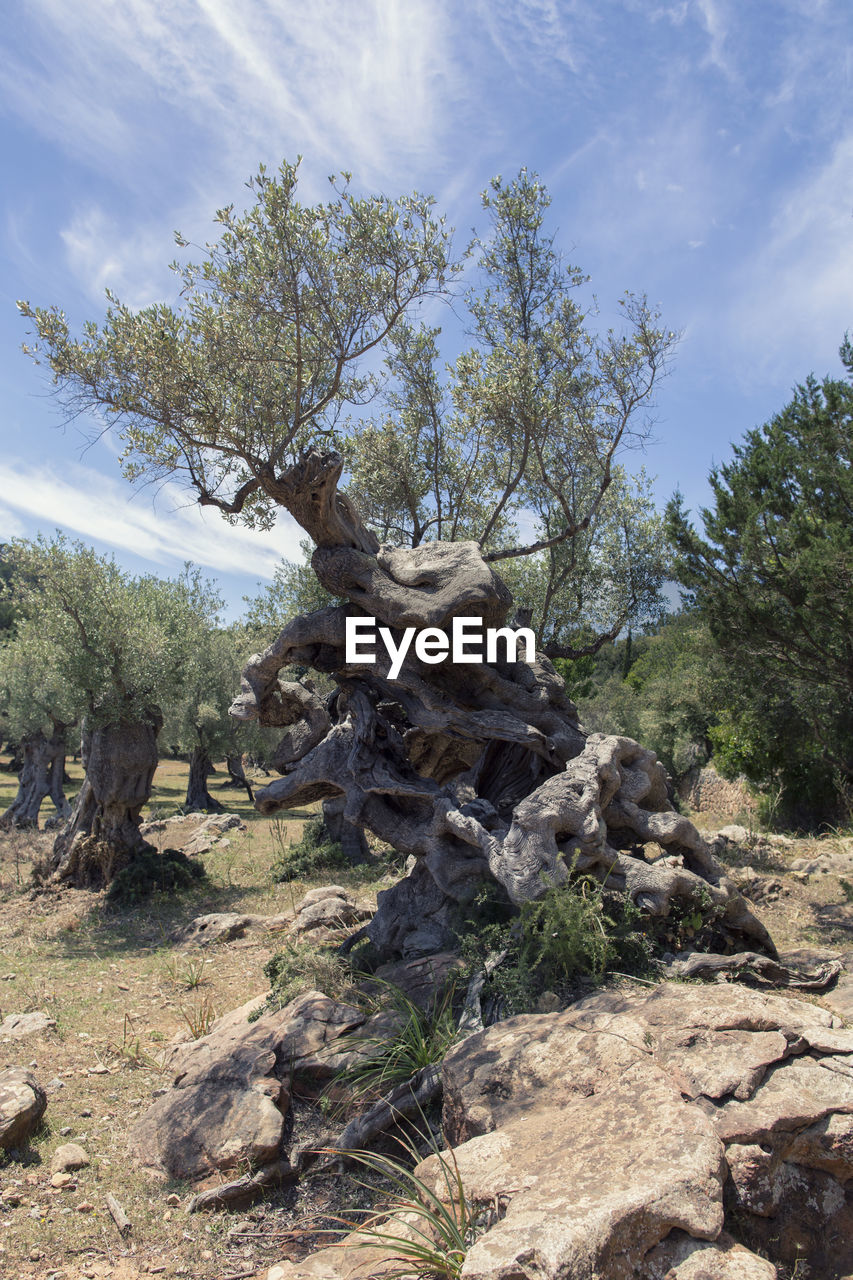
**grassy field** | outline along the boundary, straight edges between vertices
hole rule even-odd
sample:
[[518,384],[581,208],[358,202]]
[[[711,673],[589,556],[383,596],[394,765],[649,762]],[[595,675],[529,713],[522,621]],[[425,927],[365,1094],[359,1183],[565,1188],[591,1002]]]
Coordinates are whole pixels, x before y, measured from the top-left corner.
[[[274,884],[271,868],[285,847],[299,838],[310,811],[297,811],[283,821],[260,818],[241,790],[219,790],[223,769],[212,779],[213,793],[248,824],[202,858],[209,878],[184,896],[159,896],[140,907],[119,912],[108,908],[102,894],[67,889],[34,894],[30,886],[31,867],[51,846],[50,833],[0,833],[0,1013],[43,1010],[57,1021],[53,1032],[0,1047],[0,1065],[29,1066],[50,1092],[46,1122],[24,1164],[0,1161],[0,1190],[19,1194],[19,1206],[0,1206],[0,1276],[20,1280],[134,1279],[148,1275],[224,1280],[260,1273],[289,1247],[286,1232],[312,1223],[305,1209],[323,1210],[323,1187],[294,1199],[294,1192],[281,1193],[244,1214],[187,1215],[188,1186],[158,1182],[132,1166],[127,1157],[127,1130],[168,1080],[160,1067],[163,1048],[175,1036],[237,1006],[266,987],[263,969],[276,944],[253,937],[201,951],[178,948],[172,940],[175,930],[203,912],[238,910],[270,915],[292,911],[308,887],[331,881],[347,884],[366,902],[374,899],[384,867],[326,873],[318,879],[292,884]],[[835,875],[814,877],[805,885],[789,872],[792,859],[830,848],[853,850],[853,841],[841,837],[768,846],[757,841],[749,858],[760,876],[778,879],[781,891],[757,908],[782,949],[817,945],[850,946],[850,926],[826,917],[825,906],[846,904],[849,892]],[[166,760],[159,766],[147,817],[167,817],[177,812],[185,793],[187,766]],[[50,1186],[50,1159],[56,1147],[64,1141],[80,1141],[92,1159],[68,1189]],[[119,1235],[104,1205],[107,1191],[115,1195],[134,1225],[127,1241]],[[17,784],[13,775],[0,771],[0,811],[9,804]],[[71,795],[82,780],[80,766],[70,763]],[[710,829],[719,825],[706,815],[701,824]]]
[[[278,1234],[263,1231],[263,1213],[256,1212],[250,1234],[233,1235],[241,1215],[189,1215],[168,1197],[187,1198],[188,1187],[159,1183],[130,1165],[126,1153],[128,1129],[167,1081],[159,1066],[163,1048],[174,1036],[235,1007],[267,987],[262,968],[276,947],[253,937],[202,951],[180,949],[170,941],[175,930],[201,913],[236,910],[271,915],[290,911],[310,886],[331,881],[348,884],[364,901],[375,897],[374,870],[330,873],[312,881],[276,885],[270,871],[283,846],[299,839],[310,810],[296,811],[284,821],[260,817],[240,790],[220,790],[213,777],[213,793],[247,822],[246,832],[228,832],[229,841],[202,856],[209,879],[183,896],[157,896],[144,906],[119,912],[106,908],[102,894],[67,889],[34,895],[28,886],[32,864],[50,849],[50,833],[0,833],[0,1013],[43,1010],[56,1020],[56,1031],[0,1047],[0,1065],[30,1066],[42,1086],[50,1086],[46,1122],[25,1165],[0,1160],[0,1193],[11,1188],[23,1197],[19,1207],[0,1207],[0,1277],[79,1280],[85,1277],[187,1276],[216,1280],[253,1270],[282,1253]],[[158,768],[148,816],[167,817],[176,812],[185,794],[187,766],[165,760]],[[73,1189],[55,1190],[50,1186],[50,1159],[57,1145],[80,1141],[91,1157],[91,1166],[76,1175]],[[128,1241],[122,1241],[103,1203],[106,1192],[114,1193],[134,1225]],[[17,784],[14,776],[0,771],[0,811],[9,804]],[[79,786],[81,769],[70,763],[71,782]]]

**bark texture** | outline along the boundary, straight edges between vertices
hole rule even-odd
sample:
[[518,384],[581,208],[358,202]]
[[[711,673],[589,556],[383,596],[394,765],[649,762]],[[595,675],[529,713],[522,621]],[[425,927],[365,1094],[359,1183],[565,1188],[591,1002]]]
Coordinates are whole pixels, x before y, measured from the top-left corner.
[[141,809],[150,797],[153,776],[157,763],[157,736],[162,721],[153,717],[146,721],[104,726],[83,733],[84,782],[68,822],[55,841],[50,866],[52,878],[82,887],[100,888],[107,884],[145,843],[139,831]]
[[[486,627],[505,627],[513,609],[510,592],[473,543],[432,543],[409,549],[374,545],[351,505],[332,492],[340,474],[340,459],[312,453],[281,480],[290,509],[318,543],[311,563],[323,587],[349,602],[293,619],[265,653],[250,658],[232,715],[286,728],[275,762],[282,776],[256,793],[255,805],[265,813],[329,799],[350,825],[371,831],[414,859],[409,876],[379,896],[378,912],[365,931],[382,954],[407,956],[438,950],[452,940],[455,916],[489,877],[498,881],[517,905],[540,895],[547,885],[565,880],[571,862],[625,893],[648,915],[666,916],[676,899],[693,901],[697,888],[714,903],[729,948],[776,954],[771,939],[689,821],[673,811],[667,796],[664,769],[653,754],[628,738],[585,734],[559,674],[541,653],[533,663],[498,661],[488,664],[422,663],[411,646],[394,681],[385,647],[378,642],[375,663],[346,664],[345,623],[348,616],[373,616],[400,641],[404,627],[436,627],[448,633],[456,616],[481,618]],[[278,681],[279,670],[298,663],[332,675],[339,689],[327,703],[306,686]]]
[[67,819],[72,811],[64,792],[63,785],[67,747],[67,726],[58,726],[50,737],[40,732],[27,736],[19,746],[21,758],[18,791],[11,805],[0,817],[0,827],[37,827],[42,803],[45,798],[50,797],[55,810],[55,817],[51,821]]

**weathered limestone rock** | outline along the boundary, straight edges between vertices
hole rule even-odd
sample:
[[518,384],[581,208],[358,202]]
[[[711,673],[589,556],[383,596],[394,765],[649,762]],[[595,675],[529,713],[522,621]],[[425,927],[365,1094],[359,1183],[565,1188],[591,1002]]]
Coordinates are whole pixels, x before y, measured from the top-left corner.
[[202,854],[224,839],[229,831],[246,831],[246,824],[237,813],[225,813],[210,815],[198,812],[176,816],[171,818],[154,820],[143,823],[140,828],[140,836],[153,843],[180,850],[190,857]]
[[[689,1227],[641,1207],[633,1192],[672,1206],[667,1177],[641,1143],[664,1126],[654,1151],[670,1151],[674,1133],[693,1134],[698,1115],[724,1147],[725,1204],[735,1211],[746,1242],[791,1267],[803,1255],[822,1277],[843,1276],[853,1267],[853,1221],[847,1188],[853,1185],[853,1035],[828,1011],[805,1001],[731,984],[694,986],[666,983],[650,992],[631,990],[596,993],[562,1013],[514,1018],[489,1028],[451,1050],[444,1062],[445,1128],[468,1191],[476,1197],[504,1192],[509,1198],[506,1216],[470,1249],[462,1274],[471,1280],[503,1280],[529,1272],[545,1280],[587,1276],[666,1275],[668,1266],[678,1278],[773,1275],[760,1258],[661,1245],[672,1226],[714,1240],[719,1229],[698,1230],[696,1225],[721,1199],[708,1191],[707,1164],[685,1173],[683,1212],[696,1214]],[[549,1212],[539,1219],[535,1193],[543,1195]],[[625,1245],[618,1224],[632,1222],[635,1213],[643,1227],[625,1227]],[[623,1095],[626,1080],[636,1083],[632,1094]],[[695,1136],[690,1151],[706,1150]],[[680,1168],[676,1150],[668,1167]],[[657,1099],[646,1115],[644,1100]],[[602,1225],[613,1224],[611,1241]]]
[[797,858],[790,863],[791,870],[800,872],[807,877],[818,875],[833,874],[844,877],[853,876],[853,840],[838,841],[838,847],[821,850],[816,856]]
[[175,942],[179,945],[209,946],[215,943],[225,943],[243,938],[247,933],[266,933],[281,932],[291,924],[292,918],[290,914],[270,916],[227,912],[209,914],[197,917],[175,935]]
[[348,930],[371,917],[371,910],[360,906],[346,889],[340,886],[325,886],[308,892],[298,907],[293,925],[293,932],[299,935],[310,933],[314,936],[327,937],[341,930]]
[[291,1086],[303,1094],[318,1090],[350,1057],[342,1038],[365,1021],[362,1011],[334,1002],[320,992],[307,992],[277,1012],[267,1012],[250,1024],[247,1016],[258,1008],[257,998],[216,1022],[208,1035],[173,1049],[169,1065],[173,1075],[172,1087],[152,1105],[131,1132],[131,1151],[141,1164],[180,1178],[197,1179],[215,1170],[230,1169],[246,1163],[256,1168],[279,1159]]
[[21,1014],[9,1014],[0,1024],[0,1043],[22,1039],[35,1034],[53,1031],[56,1027],[56,1021],[43,1011],[35,1011]]
[[[503,1195],[510,1199],[505,1216],[471,1246],[462,1271],[467,1280],[504,1280],[516,1274],[560,1278],[600,1275],[612,1280],[629,1280],[643,1256],[677,1226],[695,1237],[713,1239],[723,1225],[722,1186],[725,1173],[723,1150],[707,1118],[698,1109],[685,1106],[675,1085],[648,1059],[636,1062],[591,1095],[558,1107],[547,1104],[519,1112],[496,1131],[470,1140],[454,1150],[454,1158],[469,1195],[482,1204]],[[444,1182],[436,1156],[431,1156],[415,1171],[440,1196]]]
[[8,1150],[21,1147],[36,1129],[47,1107],[47,1098],[45,1092],[29,1071],[17,1068],[0,1069],[0,1148]]

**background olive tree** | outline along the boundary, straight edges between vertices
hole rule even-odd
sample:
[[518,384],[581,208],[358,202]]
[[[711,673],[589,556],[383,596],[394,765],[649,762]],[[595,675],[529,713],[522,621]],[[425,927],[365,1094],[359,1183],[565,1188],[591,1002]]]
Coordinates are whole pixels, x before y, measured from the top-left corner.
[[240,682],[241,671],[251,647],[251,634],[244,625],[235,624],[229,627],[209,626],[198,633],[198,643],[185,668],[185,674],[176,695],[163,702],[164,723],[160,739],[171,755],[188,757],[189,769],[185,806],[188,811],[222,812],[224,805],[209,791],[208,780],[214,772],[214,760],[226,760],[229,772],[226,779],[252,790],[243,773],[241,758],[243,751],[272,744],[258,744],[258,730],[241,725],[229,716],[228,711]]
[[83,713],[82,695],[65,678],[61,651],[35,620],[23,620],[8,629],[5,638],[0,639],[0,737],[14,744],[19,770],[18,790],[10,806],[0,817],[0,826],[37,827],[43,799],[50,796],[57,818],[67,818],[71,811],[63,787],[70,732]]
[[180,694],[207,631],[215,622],[219,599],[195,570],[173,580],[130,576],[110,558],[99,556],[90,548],[58,536],[52,540],[16,541],[12,543],[13,593],[22,624],[15,645],[31,642],[33,698],[41,700],[41,691],[59,687],[81,717],[85,777],[68,822],[56,839],[49,871],[76,884],[105,884],[140,846],[139,815],[150,794],[164,703]]

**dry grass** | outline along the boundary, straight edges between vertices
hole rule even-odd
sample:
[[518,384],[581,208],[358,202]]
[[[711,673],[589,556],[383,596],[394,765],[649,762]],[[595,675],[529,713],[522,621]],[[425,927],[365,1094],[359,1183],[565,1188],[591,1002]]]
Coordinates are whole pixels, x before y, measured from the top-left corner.
[[[29,887],[30,868],[50,847],[50,833],[0,833],[0,1010],[3,1015],[41,1008],[58,1022],[55,1032],[0,1046],[0,1065],[30,1066],[50,1095],[45,1123],[23,1164],[0,1158],[0,1191],[14,1187],[26,1202],[12,1209],[0,1204],[0,1276],[62,1280],[107,1275],[117,1280],[149,1274],[220,1280],[281,1256],[281,1239],[263,1231],[263,1205],[239,1236],[233,1233],[240,1217],[224,1214],[188,1216],[182,1207],[190,1191],[186,1186],[158,1183],[127,1160],[127,1131],[165,1081],[160,1068],[164,1046],[191,1024],[200,1031],[213,1014],[228,1011],[267,987],[262,968],[274,950],[274,942],[248,938],[204,950],[183,951],[170,941],[175,929],[204,912],[237,910],[273,915],[289,911],[318,880],[281,885],[273,883],[270,870],[284,842],[297,841],[310,811],[299,811],[277,825],[257,814],[240,790],[218,790],[214,777],[214,794],[249,824],[246,833],[229,832],[229,842],[202,856],[209,880],[181,897],[159,896],[144,905],[119,912],[106,908],[102,894],[70,890],[33,895]],[[186,765],[165,761],[158,768],[149,816],[168,817],[179,809],[186,783]],[[50,1159],[56,1147],[66,1141],[81,1142],[91,1157],[91,1166],[77,1173],[71,1188],[55,1191],[50,1185]],[[127,1242],[117,1232],[103,1200],[108,1191],[118,1199],[134,1226]],[[17,780],[0,771],[0,811],[10,803]],[[352,882],[362,897],[371,892],[363,873],[336,873],[335,881]],[[72,763],[69,772],[79,786],[82,771]],[[167,1203],[175,1193],[182,1204]]]

